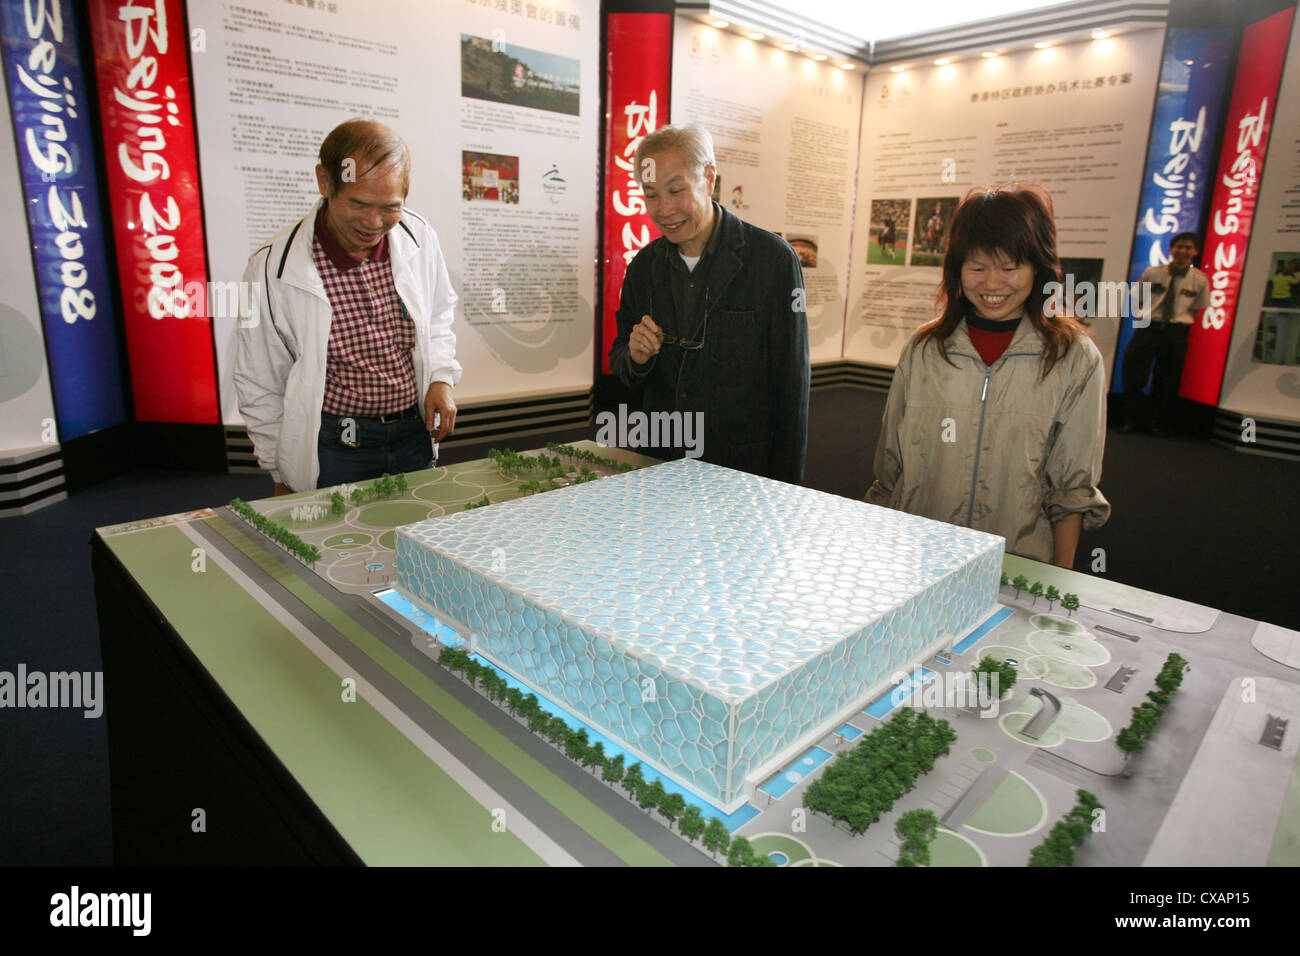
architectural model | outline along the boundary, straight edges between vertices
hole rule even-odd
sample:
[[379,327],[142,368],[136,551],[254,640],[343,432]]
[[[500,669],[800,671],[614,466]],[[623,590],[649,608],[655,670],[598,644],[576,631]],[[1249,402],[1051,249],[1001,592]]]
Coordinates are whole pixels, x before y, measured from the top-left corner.
[[957,641],[995,610],[1004,554],[1002,538],[690,460],[683,460],[397,529],[397,589],[468,637],[471,649],[726,812],[741,806],[764,777],[891,685],[891,676]]

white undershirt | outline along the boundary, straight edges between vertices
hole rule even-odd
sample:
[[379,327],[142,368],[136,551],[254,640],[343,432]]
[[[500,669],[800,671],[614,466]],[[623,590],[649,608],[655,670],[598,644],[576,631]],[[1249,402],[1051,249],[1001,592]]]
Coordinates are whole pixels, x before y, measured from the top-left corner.
[[689,272],[692,272],[702,257],[702,253],[700,256],[689,257],[679,253]]

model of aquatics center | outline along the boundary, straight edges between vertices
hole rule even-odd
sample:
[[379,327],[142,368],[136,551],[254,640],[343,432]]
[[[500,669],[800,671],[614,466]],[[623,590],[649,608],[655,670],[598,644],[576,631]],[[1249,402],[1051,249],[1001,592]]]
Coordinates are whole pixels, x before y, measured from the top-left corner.
[[953,645],[995,610],[1005,542],[999,537],[687,459],[405,526],[396,532],[397,590],[468,638],[468,648],[688,789],[729,813],[742,806],[761,782],[893,685],[890,677]]

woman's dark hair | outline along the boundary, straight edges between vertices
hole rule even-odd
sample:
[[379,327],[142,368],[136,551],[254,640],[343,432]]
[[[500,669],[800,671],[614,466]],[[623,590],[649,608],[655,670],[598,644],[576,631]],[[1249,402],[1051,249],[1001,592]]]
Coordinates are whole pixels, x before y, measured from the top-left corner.
[[961,321],[975,311],[962,292],[961,275],[964,262],[972,253],[1003,254],[1018,263],[1031,265],[1034,271],[1033,287],[1025,304],[1026,316],[1041,336],[1045,347],[1041,374],[1044,378],[1079,336],[1088,334],[1085,327],[1060,307],[1059,296],[1053,301],[1052,289],[1059,290],[1062,277],[1057,251],[1056,232],[1050,195],[1037,184],[1019,184],[995,189],[978,187],[967,194],[953,216],[941,282],[934,302],[941,316],[916,334],[922,346],[933,340],[944,359],[955,365],[947,356],[947,342]]

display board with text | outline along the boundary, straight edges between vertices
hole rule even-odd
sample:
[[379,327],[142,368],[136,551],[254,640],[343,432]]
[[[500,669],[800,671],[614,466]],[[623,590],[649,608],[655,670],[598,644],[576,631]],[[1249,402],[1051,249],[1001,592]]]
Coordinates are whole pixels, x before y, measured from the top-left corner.
[[[1092,283],[1125,283],[1141,181],[1133,172],[1143,167],[1162,50],[1163,30],[1145,30],[1105,39],[894,72],[878,66],[867,76],[863,112],[856,219],[844,357],[891,368],[914,329],[937,314],[934,299],[953,214],[962,197],[974,186],[1033,181],[1044,185],[1053,197],[1063,269],[1079,291]],[[1066,286],[1066,293],[1110,363],[1127,297],[1116,294],[1084,301]]]
[[719,181],[715,198],[741,218],[783,236],[797,251],[803,268],[812,362],[838,360],[841,354],[854,195],[854,178],[863,81],[860,75],[679,16],[674,37],[672,121],[676,124],[697,122],[709,129],[714,139]]
[[[459,301],[456,308],[457,357],[466,371],[457,392],[458,403],[584,389],[592,384],[597,191],[599,22],[597,0],[550,0],[483,5],[460,0],[331,0],[308,6],[284,3],[242,5],[190,0],[188,7],[195,47],[192,56],[202,149],[208,241],[214,281],[238,281],[250,253],[278,231],[304,217],[319,194],[313,172],[325,133],[346,119],[364,115],[389,124],[406,140],[414,156],[408,206],[431,222],[438,236]],[[214,316],[224,422],[240,421],[231,382],[238,315]]]

